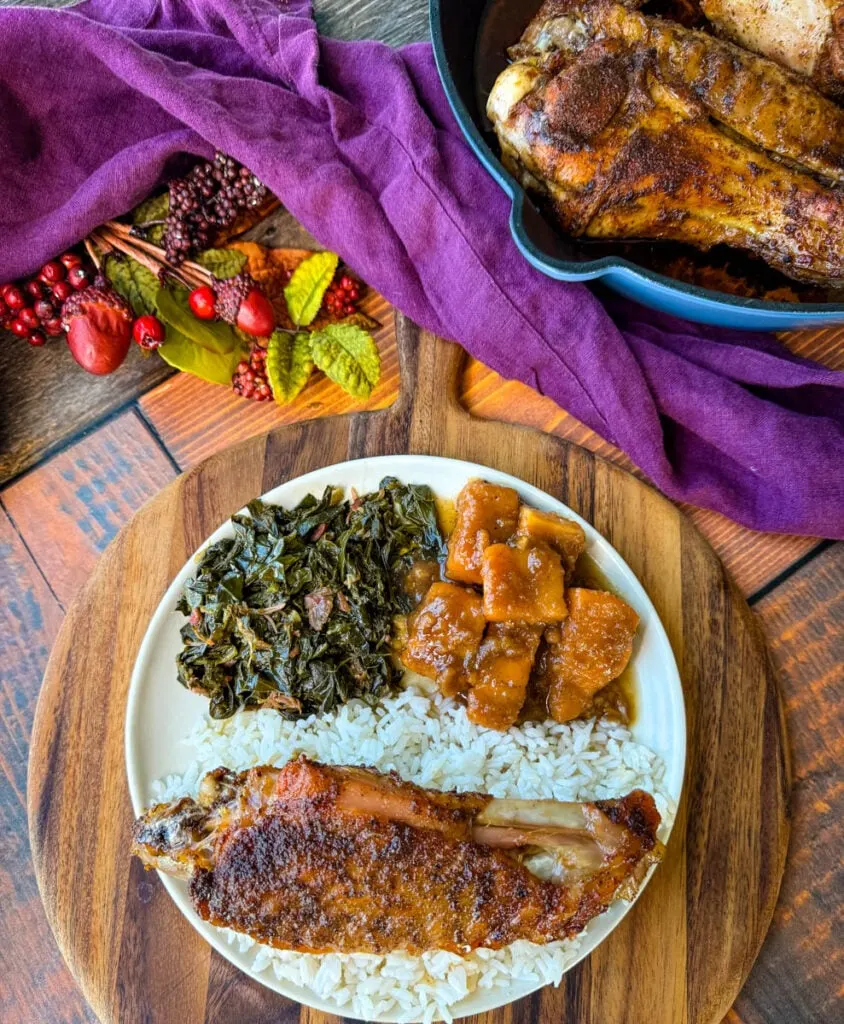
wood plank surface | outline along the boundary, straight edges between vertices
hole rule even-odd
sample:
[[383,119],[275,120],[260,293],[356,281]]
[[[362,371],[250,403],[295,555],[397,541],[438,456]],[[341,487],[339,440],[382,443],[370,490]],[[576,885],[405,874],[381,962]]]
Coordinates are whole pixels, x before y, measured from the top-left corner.
[[63,340],[57,339],[41,348],[33,348],[25,341],[0,330],[0,484],[22,473],[81,432],[129,403],[136,397],[172,375],[174,371],[158,357],[147,359],[134,344],[122,367],[114,374],[104,377],[91,376],[76,364]]
[[37,695],[48,654],[63,619],[61,608],[4,511],[0,509],[0,664],[0,935],[4,936],[0,945],[0,1021],[25,1024],[55,1020],[92,1023],[96,1019],[77,987],[58,950],[48,924],[37,887],[29,849],[25,801],[28,749]]
[[312,467],[364,455],[398,452],[439,453],[472,460],[515,473],[570,503],[619,549],[652,597],[677,655],[686,696],[689,739],[687,783],[666,859],[626,920],[586,963],[567,974],[562,985],[510,1009],[485,1016],[488,1024],[523,1018],[598,1024],[648,1020],[650,1024],[718,1024],[741,987],[765,933],[777,894],[787,839],[785,806],[789,783],[778,694],[755,619],[697,531],[675,507],[628,473],[554,437],[469,417],[457,401],[460,349],[424,334],[402,320],[398,333],[404,379],[416,382],[389,409],[286,426],[216,455],[172,483],[142,509],[107,551],[68,614],[48,666],[36,720],[30,763],[29,804],[34,863],[58,944],[102,1021],[229,1022],[234,1007],[245,1020],[312,1020],[316,1017],[226,968],[184,921],[158,886],[125,857],[130,814],[123,773],[123,718],[129,673],[148,618],[174,571],[216,524],[251,496]]
[[[129,410],[16,481],[2,492],[3,504],[44,575],[48,578],[59,601],[66,606],[87,577],[99,557],[134,511],[177,474],[172,462],[159,447],[136,411]],[[50,510],[49,517],[38,513],[45,508]]]
[[841,766],[844,755],[844,629],[844,543],[831,546],[757,604],[782,685],[794,775],[791,805],[792,836],[781,893],[771,930],[730,1019],[743,1024],[820,1024],[844,1019],[844,914],[841,907],[844,888],[844,788]]
[[63,618],[63,604],[69,601],[87,577],[101,550],[142,503],[174,477],[176,471],[136,412],[129,411],[83,439],[1,492],[0,531],[0,702],[0,934],[14,939],[2,943],[0,981],[0,1020],[24,1024],[43,1024],[48,1021],[81,1024],[97,1020],[60,955],[47,921],[35,879],[29,847],[25,803],[27,760],[31,725],[44,667]]

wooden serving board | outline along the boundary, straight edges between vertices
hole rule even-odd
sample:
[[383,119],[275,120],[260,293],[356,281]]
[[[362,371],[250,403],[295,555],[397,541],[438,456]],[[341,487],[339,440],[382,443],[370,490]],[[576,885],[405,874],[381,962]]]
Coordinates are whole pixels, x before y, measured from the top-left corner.
[[28,797],[32,855],[46,911],[62,952],[95,1011],[106,1024],[247,1024],[334,1019],[290,1002],[241,973],[205,943],[176,909],[158,880],[128,854],[131,811],[124,769],[124,716],[131,669],[148,621],[173,575],[213,530],[249,499],[313,468],[363,456],[409,452],[464,458],[513,474],[560,498],[589,520],[620,552],[645,586],[669,634],[683,679],[688,720],[688,759],[684,793],[665,860],[630,915],[588,959],[566,975],[559,989],[546,988],[517,1004],[485,1016],[489,1024],[514,1020],[598,1024],[718,1024],[729,1009],[754,961],[774,909],[787,846],[790,779],[782,709],[776,683],[755,618],[716,557],[686,517],[659,494],[616,466],[562,440],[523,428],[475,420],[460,407],[456,396],[463,351],[399,318],[397,329],[404,390],[390,409],[285,426],[213,456],[170,484],[138,512],[104,554],[64,621],[46,672],[32,736]]

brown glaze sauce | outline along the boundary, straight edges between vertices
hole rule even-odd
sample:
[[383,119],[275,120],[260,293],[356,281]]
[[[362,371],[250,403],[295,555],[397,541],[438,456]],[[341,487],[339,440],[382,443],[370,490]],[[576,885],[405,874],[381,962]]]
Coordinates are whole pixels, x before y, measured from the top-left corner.
[[[637,676],[632,660],[620,676],[596,693],[590,705],[581,717],[585,719],[603,717],[629,725],[635,721],[637,710]],[[449,579],[444,572],[444,565],[434,561],[420,561],[412,565],[405,579],[405,588],[412,598],[415,606],[420,603],[432,583]],[[589,555],[585,553],[579,557],[571,584],[615,593],[614,588]],[[550,719],[545,695],[531,682],[518,722],[543,721]],[[456,517],[455,503],[452,499],[435,498],[437,516],[442,536],[446,541],[454,528]],[[401,637],[406,639],[408,619],[412,619],[412,614],[408,617],[401,617],[402,621],[398,624],[397,650],[402,646]],[[465,703],[466,695],[460,692],[455,699]]]
[[[632,659],[621,675],[595,694],[592,703],[583,717],[595,717],[604,716],[629,725],[635,721],[637,710],[637,677]],[[615,589],[590,556],[585,553],[578,560],[572,584],[615,593]]]

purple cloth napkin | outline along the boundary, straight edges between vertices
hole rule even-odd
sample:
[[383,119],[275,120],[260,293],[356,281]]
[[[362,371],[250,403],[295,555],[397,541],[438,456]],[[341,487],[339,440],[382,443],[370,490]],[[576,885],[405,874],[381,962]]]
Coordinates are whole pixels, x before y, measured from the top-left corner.
[[419,44],[398,51],[374,42],[345,43],[318,38],[307,0],[93,0],[71,10],[5,9],[0,22],[0,280],[26,273],[103,221],[126,211],[153,189],[169,157],[181,151],[209,156],[218,147],[251,167],[306,227],[403,312],[431,331],[456,340],[498,372],[534,386],[624,451],[667,495],[722,512],[753,528],[844,538],[844,376],[793,356],[770,337],[698,327],[616,300],[605,309],[585,286],[550,281],[528,265],[508,235],[509,202],[464,144],[438,81],[430,46]]

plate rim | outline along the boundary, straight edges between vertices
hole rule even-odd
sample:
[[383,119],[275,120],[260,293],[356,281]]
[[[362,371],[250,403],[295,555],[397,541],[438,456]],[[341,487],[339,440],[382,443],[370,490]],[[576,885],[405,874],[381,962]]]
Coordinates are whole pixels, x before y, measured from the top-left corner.
[[[588,538],[599,543],[629,578],[638,599],[646,605],[660,640],[665,646],[669,655],[666,665],[672,688],[679,697],[680,731],[673,744],[680,754],[680,780],[675,793],[668,794],[678,807],[686,785],[688,737],[685,697],[676,658],[664,625],[644,586],[618,551],[592,524],[564,502],[547,491],[514,475],[479,463],[437,455],[403,453],[391,455],[366,456],[321,466],[281,482],[257,497],[277,505],[272,496],[284,488],[307,483],[310,478],[353,467],[384,463],[391,465],[416,462],[441,463],[466,471],[465,480],[488,474],[521,490],[537,492],[583,526]],[[230,515],[202,541],[172,578],[149,620],[133,664],[126,700],[124,728],[124,766],[133,814],[137,816],[144,807],[137,772],[131,757],[135,719],[143,675],[160,627],[175,610],[175,597],[200,551],[231,532]],[[288,999],[321,1011],[360,1021],[335,1003],[321,998],[314,991],[277,978],[269,966],[260,972],[249,969],[236,959],[241,954],[238,946],[227,942],[221,929],[202,920],[188,901],[185,882],[157,870],[156,874],[178,910],[205,941],[248,978]],[[462,1010],[462,1001],[452,1007],[455,1018],[486,1012],[506,1006],[545,987],[544,982],[516,982],[507,990],[476,990],[467,997],[471,1005]],[[603,919],[607,913],[616,917],[609,931],[592,946],[579,952],[563,971],[563,976],[593,952],[618,926],[645,891],[659,865],[651,866],[633,900],[617,900],[594,921]],[[386,1014],[371,1019],[383,1024],[408,1024],[409,1018]],[[674,829],[676,812],[662,840],[667,846]],[[588,935],[591,921],[579,936]],[[400,476],[397,471],[382,474]],[[244,506],[232,515],[245,511]]]

